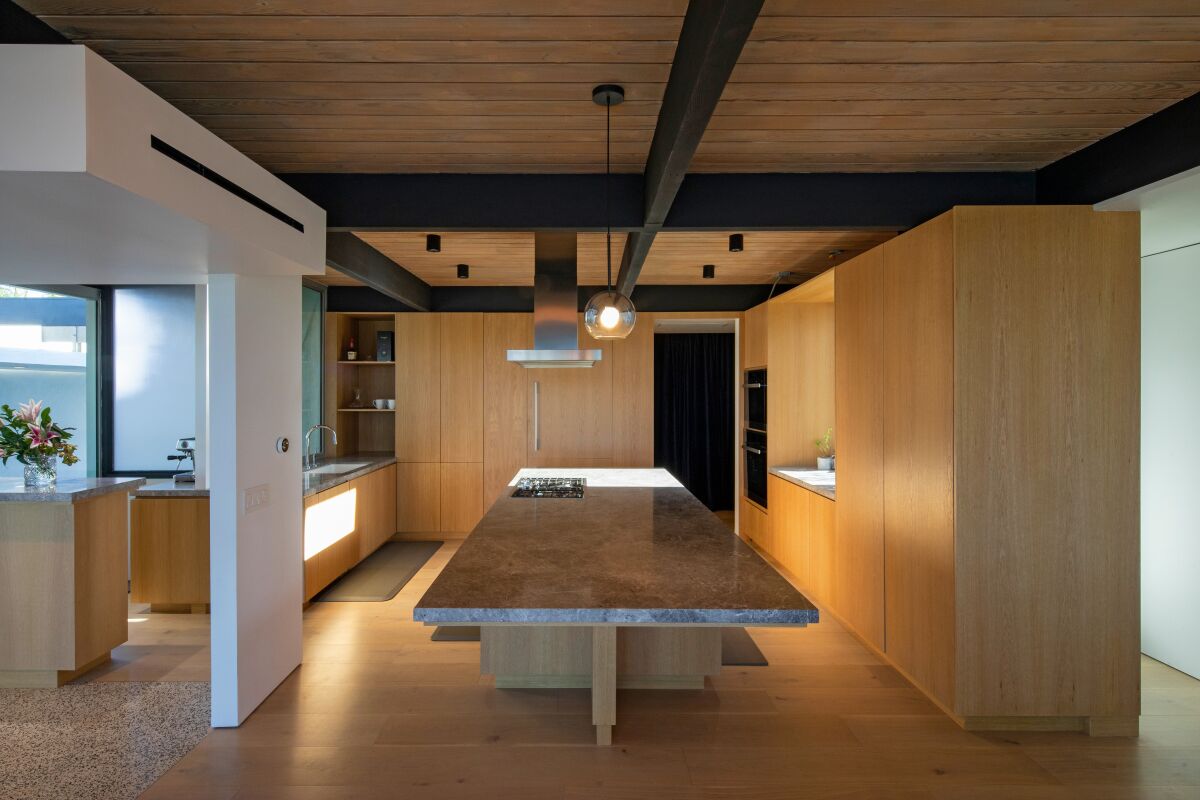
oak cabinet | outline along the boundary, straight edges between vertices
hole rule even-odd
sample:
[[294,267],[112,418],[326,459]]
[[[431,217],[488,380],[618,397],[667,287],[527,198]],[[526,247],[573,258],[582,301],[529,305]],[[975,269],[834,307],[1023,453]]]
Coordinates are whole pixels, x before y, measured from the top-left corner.
[[832,589],[836,555],[834,544],[836,535],[835,502],[825,497],[771,474],[768,480],[770,511],[768,518],[771,533],[763,549],[796,578],[808,598],[826,607],[832,607]]
[[[1090,207],[958,207],[837,268],[836,370],[839,461],[834,607],[844,620],[946,710],[968,728],[1073,728],[1102,733],[1136,733],[1139,708],[1138,525],[1139,231],[1137,214],[1093,211]],[[879,608],[881,564],[883,608]]]
[[389,465],[304,499],[304,598],[306,602],[376,550],[396,532],[396,466]]
[[398,461],[416,463],[438,463],[441,458],[441,368],[442,362],[441,331],[438,314],[405,313],[396,315],[396,323],[394,349],[397,411],[395,425],[396,435],[395,454]]
[[535,467],[570,466],[579,467],[605,467],[613,465],[613,346],[611,342],[593,340],[586,343],[587,347],[601,349],[603,356],[593,367],[584,369],[542,369],[526,370],[531,404],[527,452],[527,465]]
[[396,522],[398,531],[427,533],[441,531],[441,463],[403,463],[396,464]]
[[481,313],[448,313],[436,315],[440,323],[440,411],[441,433],[440,462],[445,463],[481,462],[483,453],[484,396],[483,391],[483,341],[484,319]]
[[528,446],[530,402],[528,370],[521,365],[507,360],[507,350],[512,349],[528,349],[532,347],[533,327],[531,314],[488,313],[484,315],[483,360],[483,426],[482,507],[485,512],[504,492],[513,475],[526,464],[526,451]]
[[769,530],[768,526],[769,522],[766,512],[757,505],[743,497],[740,501],[739,520],[739,532],[742,538],[754,543],[760,547],[764,546]]
[[396,517],[396,497],[397,483],[395,466],[391,465],[369,473],[352,481],[352,487],[357,490],[356,525],[360,531],[358,560],[366,558],[397,532]]
[[883,414],[883,382],[885,361],[883,248],[876,248],[836,268],[835,324],[835,375],[837,448],[838,456],[835,550],[832,605],[840,616],[876,649],[884,650]]
[[743,347],[742,369],[746,369],[767,366],[768,350],[767,340],[768,320],[768,303],[763,303],[745,311],[742,335]]
[[131,500],[130,600],[139,603],[149,603],[152,607],[201,605],[209,603],[210,592],[209,545],[209,502],[207,498],[156,498],[136,497]]

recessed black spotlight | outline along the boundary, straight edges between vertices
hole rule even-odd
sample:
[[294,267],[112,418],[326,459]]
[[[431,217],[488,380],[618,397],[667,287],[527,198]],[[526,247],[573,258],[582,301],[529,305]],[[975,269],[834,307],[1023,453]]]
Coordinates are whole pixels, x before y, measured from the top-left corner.
[[744,248],[743,234],[738,233],[729,235],[729,252],[742,252]]
[[715,265],[711,264],[707,264],[702,266],[702,275],[703,279],[715,279]]
[[466,264],[457,264],[457,277],[460,279],[469,279],[469,266]]
[[441,237],[437,234],[427,234],[426,239],[426,251],[432,253],[441,253]]

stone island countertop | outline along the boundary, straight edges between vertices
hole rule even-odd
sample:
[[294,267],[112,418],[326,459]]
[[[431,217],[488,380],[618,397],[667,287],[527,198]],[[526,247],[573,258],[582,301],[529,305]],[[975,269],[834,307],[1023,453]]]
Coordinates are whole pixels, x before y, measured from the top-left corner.
[[145,482],[145,478],[135,477],[60,479],[53,485],[45,488],[26,487],[22,478],[0,478],[0,502],[75,502],[118,491],[129,492],[139,487]]
[[522,469],[513,480],[528,476],[585,477],[587,484],[584,499],[515,498],[506,493],[489,510],[417,605],[414,620],[444,624],[516,623],[539,624],[802,625],[818,622],[818,610],[664,469],[570,469]]

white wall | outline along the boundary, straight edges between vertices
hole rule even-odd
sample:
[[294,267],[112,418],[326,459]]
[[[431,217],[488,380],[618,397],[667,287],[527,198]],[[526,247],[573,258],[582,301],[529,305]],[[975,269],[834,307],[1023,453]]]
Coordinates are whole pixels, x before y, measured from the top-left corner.
[[[1147,655],[1200,678],[1200,544],[1200,395],[1200,243],[1142,258],[1142,648]],[[1194,219],[1196,239],[1200,239],[1200,219]]]
[[[254,277],[222,274],[210,276],[208,287],[210,441],[209,458],[211,496],[210,541],[212,601],[212,724],[216,727],[238,726],[301,661],[302,584],[302,485],[300,413],[300,277]],[[247,502],[259,486],[267,490],[269,501],[248,511]],[[281,435],[290,438],[291,446],[286,454],[277,453],[275,443]]]

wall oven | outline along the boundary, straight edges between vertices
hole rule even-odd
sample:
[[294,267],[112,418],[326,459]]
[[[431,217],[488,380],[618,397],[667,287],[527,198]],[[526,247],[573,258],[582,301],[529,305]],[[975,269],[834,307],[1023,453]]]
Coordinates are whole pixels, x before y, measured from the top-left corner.
[[767,449],[766,434],[760,431],[745,429],[743,447],[745,468],[744,472],[746,497],[764,508],[767,508]]
[[745,428],[761,431],[767,431],[767,369],[751,369],[744,372],[745,379],[743,384],[745,395]]

